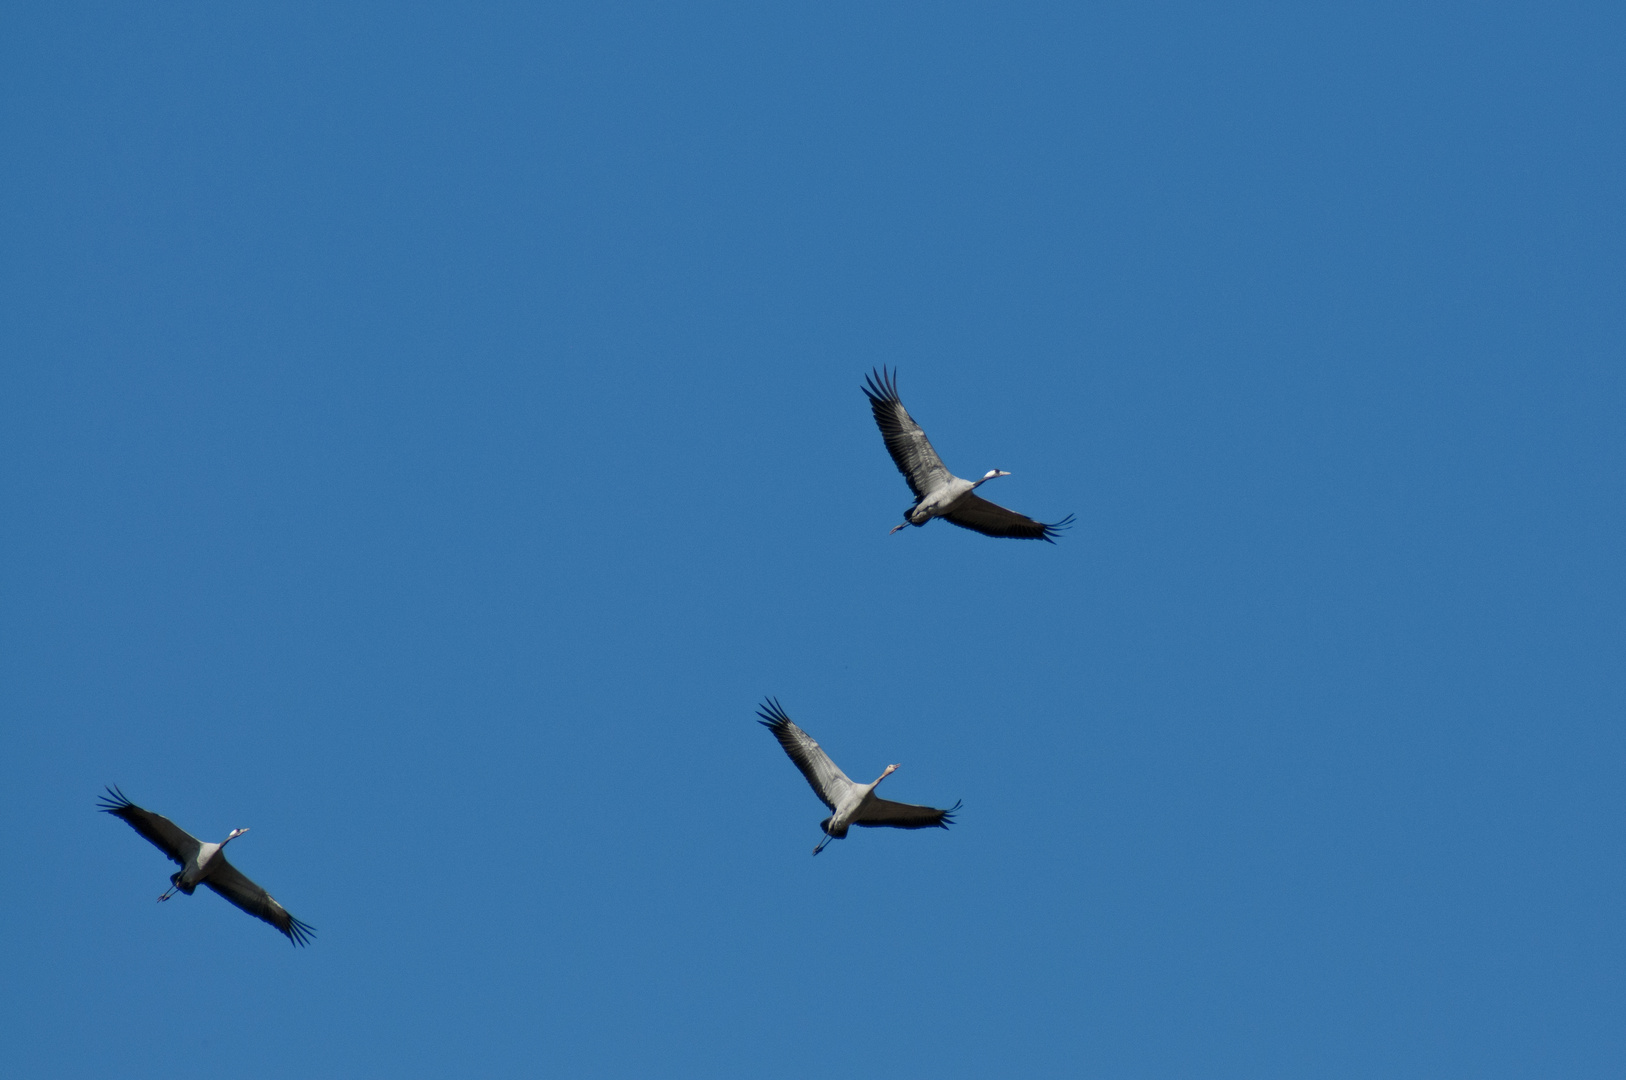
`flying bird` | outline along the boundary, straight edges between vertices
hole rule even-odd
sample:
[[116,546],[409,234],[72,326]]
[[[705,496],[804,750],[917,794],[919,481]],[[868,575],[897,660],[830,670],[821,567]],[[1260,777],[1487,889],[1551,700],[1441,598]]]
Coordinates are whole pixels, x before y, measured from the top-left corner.
[[896,372],[888,373],[884,368],[867,376],[863,388],[890,455],[917,500],[904,514],[905,521],[891,530],[892,534],[908,525],[923,526],[936,516],[958,526],[994,537],[1039,539],[1054,543],[1057,533],[1073,523],[1073,515],[1052,524],[1045,524],[982,499],[973,491],[988,480],[1012,474],[993,468],[975,482],[956,477],[947,470],[924,433],[902,404],[895,384]]
[[948,828],[960,806],[959,802],[947,810],[889,801],[875,796],[875,787],[901,766],[891,763],[872,784],[856,784],[848,778],[813,739],[784,713],[777,700],[769,699],[758,709],[759,722],[771,730],[787,754],[803,774],[818,797],[833,813],[820,824],[825,836],[813,850],[815,857],[833,839],[844,839],[851,825],[916,829],[933,827]]
[[243,828],[235,829],[219,844],[201,842],[164,817],[146,810],[130,802],[117,787],[109,787],[97,808],[122,819],[183,869],[171,875],[171,888],[157,899],[161,902],[170,899],[177,890],[191,896],[198,884],[203,884],[242,910],[266,922],[284,934],[296,946],[306,945],[315,933],[313,928],[293,916],[263,889],[250,880],[227,861],[224,851],[226,844],[250,830]]

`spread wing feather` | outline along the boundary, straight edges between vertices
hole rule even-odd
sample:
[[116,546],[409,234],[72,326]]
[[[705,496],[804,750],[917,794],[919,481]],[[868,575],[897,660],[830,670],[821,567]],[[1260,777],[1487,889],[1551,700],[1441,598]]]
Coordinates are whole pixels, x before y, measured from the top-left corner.
[[945,810],[910,804],[899,803],[873,797],[860,810],[851,824],[866,827],[891,827],[909,829],[936,827],[947,829],[954,821],[954,816],[961,804],[957,802],[954,807]]
[[957,526],[995,537],[1039,539],[1054,543],[1056,534],[1072,525],[1073,515],[1053,524],[1045,524],[985,500],[969,492],[959,500],[947,514],[943,515],[944,519]]
[[304,946],[315,936],[313,928],[294,917],[263,889],[254,883],[229,863],[222,852],[212,860],[209,875],[203,881],[209,888],[243,911],[266,922],[285,934],[295,946]]
[[127,799],[115,785],[107,788],[98,805],[98,809],[122,819],[175,863],[184,867],[199,851],[202,843],[166,818],[137,806]]
[[815,793],[833,812],[854,785],[812,738],[789,718],[775,699],[767,699],[759,709],[760,722],[771,730],[782,747],[807,780]]
[[873,414],[889,452],[897,467],[906,480],[917,501],[953,479],[920,427],[912,418],[902,404],[895,385],[895,372],[889,373],[884,368],[867,376],[863,389],[870,402]]

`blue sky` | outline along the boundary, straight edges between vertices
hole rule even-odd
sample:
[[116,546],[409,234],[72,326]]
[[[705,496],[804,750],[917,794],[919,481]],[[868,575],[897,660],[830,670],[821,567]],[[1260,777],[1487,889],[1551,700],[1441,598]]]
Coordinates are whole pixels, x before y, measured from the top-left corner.
[[[6,362],[0,405],[0,726],[1,896],[0,1060],[14,1076],[159,1078],[206,1063],[235,1077],[807,1076],[839,1069],[935,1077],[1617,1077],[1626,1065],[1622,694],[1626,21],[1616,4],[1136,5],[495,5],[13,10],[0,41],[0,305]],[[904,401],[958,474],[1009,469],[990,497],[1043,520],[1078,515],[1059,546],[991,540],[940,523],[887,537],[908,502],[858,388],[876,364],[896,365]],[[321,935],[303,951],[206,893],[157,907],[169,864],[94,801],[110,782],[206,839],[249,825],[232,859]],[[861,831],[810,859],[823,809],[752,713],[770,693],[857,778],[901,761],[889,797],[965,808],[951,832]]]

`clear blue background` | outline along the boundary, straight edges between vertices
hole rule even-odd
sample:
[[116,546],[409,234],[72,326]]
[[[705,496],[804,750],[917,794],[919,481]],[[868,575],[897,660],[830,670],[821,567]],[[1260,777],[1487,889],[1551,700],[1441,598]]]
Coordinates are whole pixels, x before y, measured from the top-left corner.
[[[1619,1077],[1626,1068],[1623,478],[1626,474],[1626,11],[1617,4],[1134,4],[1082,5],[330,5],[11,8],[0,41],[3,567],[0,1063],[12,1077],[815,1076],[842,1069],[914,1077]],[[995,541],[940,524],[887,537],[907,502],[858,387],[883,362],[954,471],[1010,470],[991,497],[1044,520],[1079,515],[1061,545]],[[249,825],[232,858],[321,934],[303,951],[206,893],[156,907],[169,864],[93,801],[106,782],[207,839]],[[822,808],[752,713],[770,693],[859,779],[899,760],[891,798],[966,807],[952,832],[861,831],[812,860]]]

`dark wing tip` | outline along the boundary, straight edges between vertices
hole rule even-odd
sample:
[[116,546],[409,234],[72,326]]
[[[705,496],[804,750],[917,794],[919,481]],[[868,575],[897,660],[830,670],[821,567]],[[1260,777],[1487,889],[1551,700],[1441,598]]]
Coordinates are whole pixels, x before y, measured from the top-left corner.
[[116,785],[109,785],[105,788],[106,794],[98,797],[97,810],[116,815],[125,810],[132,808],[134,804],[122,793]]
[[1067,517],[1055,523],[1043,524],[1043,532],[1040,538],[1053,544],[1061,532],[1071,528],[1075,521],[1075,516],[1070,513]]
[[759,723],[777,730],[781,725],[792,722],[775,698],[765,698],[758,711]]
[[290,915],[288,925],[283,932],[287,935],[294,946],[301,947],[309,944],[316,934],[315,928]]
[[939,823],[939,828],[948,829],[950,825],[955,824],[955,815],[961,808],[963,800],[957,800],[956,804],[952,807],[944,811],[942,819]]
[[873,368],[870,375],[866,376],[865,383],[862,389],[873,404],[901,404],[895,384],[896,370],[889,374],[884,364],[878,371]]

